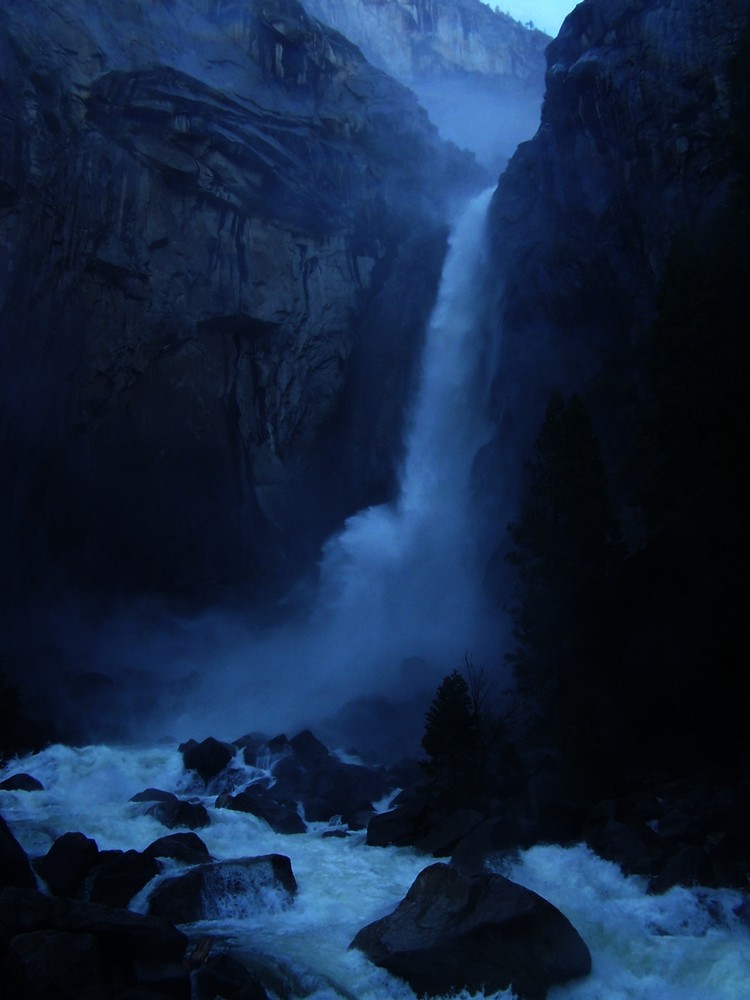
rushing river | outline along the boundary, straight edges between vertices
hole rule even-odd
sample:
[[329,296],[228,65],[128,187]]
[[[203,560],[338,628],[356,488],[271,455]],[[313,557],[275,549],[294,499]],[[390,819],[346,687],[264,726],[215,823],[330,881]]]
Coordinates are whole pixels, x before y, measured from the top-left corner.
[[[359,928],[395,908],[420,870],[433,860],[408,849],[367,847],[363,832],[340,838],[323,838],[327,824],[315,824],[303,835],[276,835],[260,818],[214,807],[215,791],[207,794],[200,781],[183,770],[181,753],[171,748],[133,749],[102,746],[75,748],[54,745],[37,755],[8,764],[0,778],[25,770],[43,782],[43,792],[0,792],[0,812],[30,856],[44,854],[57,836],[77,830],[96,840],[100,849],[143,849],[168,831],[129,798],[146,787],[157,787],[204,803],[212,823],[199,833],[216,860],[277,852],[289,856],[300,891],[291,907],[271,906],[251,913],[237,899],[215,900],[220,917],[187,930],[213,935],[242,952],[270,957],[294,985],[294,997],[318,1000],[415,1000],[411,989],[347,947]],[[750,995],[750,927],[737,915],[743,896],[736,891],[675,888],[663,896],[648,896],[642,879],[623,876],[617,866],[599,859],[584,847],[537,846],[520,854],[503,872],[549,899],[565,913],[589,945],[594,962],[591,977],[550,991],[549,1000],[747,1000]],[[159,880],[176,872],[169,867],[137,896],[130,907],[145,912],[149,895]],[[258,776],[254,769],[247,769],[246,781]],[[511,993],[493,995],[510,999]]]

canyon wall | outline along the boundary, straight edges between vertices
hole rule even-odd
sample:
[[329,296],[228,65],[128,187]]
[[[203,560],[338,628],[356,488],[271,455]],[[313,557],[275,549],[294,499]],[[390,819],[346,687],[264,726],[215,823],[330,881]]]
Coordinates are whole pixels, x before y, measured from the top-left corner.
[[403,412],[444,253],[445,221],[453,200],[484,181],[470,156],[444,144],[411,93],[366,62],[356,48],[309,17],[295,0],[168,0],[158,3],[12,0],[0,13],[3,110],[0,120],[0,295],[2,391],[2,550],[9,592],[42,595],[47,587],[73,579],[84,588],[191,593],[236,584],[277,591],[313,561],[323,538],[346,514],[392,490]]

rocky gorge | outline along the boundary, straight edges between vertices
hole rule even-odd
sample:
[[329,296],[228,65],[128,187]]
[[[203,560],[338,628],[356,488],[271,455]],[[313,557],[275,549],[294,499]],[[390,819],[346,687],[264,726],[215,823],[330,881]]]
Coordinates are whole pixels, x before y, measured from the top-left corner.
[[[299,4],[122,4],[12,4],[3,9],[2,280],[5,464],[13,490],[3,494],[3,552],[17,588],[39,592],[56,577],[105,590],[205,591],[234,582],[274,588],[290,581],[342,516],[390,489],[403,409],[424,319],[440,271],[447,206],[483,178],[468,156],[442,142],[411,94],[365,62],[355,47],[311,19]],[[374,415],[366,409],[367,384],[379,383],[381,404]]]
[[[113,669],[139,722],[158,700],[165,726],[186,726],[182,705],[194,698],[197,740],[136,747],[53,745],[5,770],[2,872],[22,872],[3,894],[2,954],[9,982],[25,982],[46,948],[54,965],[71,939],[97,990],[182,995],[205,972],[207,994],[394,998],[480,987],[541,998],[555,982],[558,996],[733,997],[748,977],[748,741],[741,688],[747,648],[747,367],[749,12],[734,0],[583,0],[549,48],[540,128],[513,155],[493,195],[471,281],[461,271],[482,377],[461,385],[437,451],[464,451],[472,490],[456,535],[470,538],[481,587],[462,591],[463,547],[447,571],[432,555],[456,527],[434,478],[418,479],[438,501],[412,555],[439,584],[420,604],[408,588],[399,546],[411,530],[397,478],[427,309],[435,294],[453,200],[484,182],[474,160],[439,139],[413,97],[295,3],[128,4],[115,33],[103,4],[82,24],[74,4],[2,12],[4,89],[17,114],[2,145],[4,436],[11,489],[4,496],[8,621],[44,661],[53,701],[63,702],[52,650],[37,639],[30,608],[63,581],[107,599],[158,592],[194,608],[205,594],[231,594],[244,611],[311,574],[324,537],[362,504],[323,551],[340,555],[364,603],[352,603],[339,672],[329,632],[306,659],[293,629],[278,661],[262,643],[226,671],[216,648],[201,661],[193,622],[177,639],[185,673],[176,680],[157,642],[152,683]],[[441,630],[421,612],[431,602],[454,633],[466,592],[503,625],[489,666],[445,677],[426,716],[425,761],[365,766],[351,755],[374,736],[396,756],[397,699],[356,697],[379,671],[422,719],[429,700],[414,678],[438,681],[430,662],[379,643],[380,622]],[[347,752],[332,752],[307,730],[269,740],[255,732],[232,743],[208,724],[211,699],[232,701],[233,718],[269,716],[268,686],[297,714],[348,701]],[[133,952],[115,963],[103,915],[78,906],[125,907],[167,924],[163,957]],[[71,689],[89,714],[124,716],[109,675],[81,671]],[[442,4],[349,4],[412,17],[424,40],[443,44],[425,16],[456,24]],[[1,707],[20,735],[3,748],[13,752],[44,743],[20,722],[16,691],[3,685]],[[477,400],[484,437],[475,455],[450,426]],[[188,924],[196,961],[174,968],[188,951],[169,923]],[[374,575],[348,556],[365,535]],[[200,931],[222,943],[209,963]],[[375,670],[360,651],[369,644],[383,654]],[[397,617],[367,617],[381,599]],[[117,653],[115,640],[95,650],[101,662]],[[264,959],[281,953],[288,980]],[[147,640],[131,629],[127,649]]]

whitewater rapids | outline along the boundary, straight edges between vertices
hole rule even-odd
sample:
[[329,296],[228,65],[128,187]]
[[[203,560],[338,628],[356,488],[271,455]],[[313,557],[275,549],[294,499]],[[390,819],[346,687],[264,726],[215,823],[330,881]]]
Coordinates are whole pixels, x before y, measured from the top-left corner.
[[[147,787],[157,787],[204,803],[212,823],[199,834],[216,860],[279,853],[289,856],[300,891],[291,907],[242,916],[235,903],[216,901],[223,916],[188,929],[229,943],[237,954],[260,954],[273,960],[295,986],[294,1000],[416,1000],[410,988],[347,947],[359,928],[394,909],[420,871],[434,860],[407,849],[367,847],[363,832],[336,839],[321,836],[328,824],[312,824],[306,835],[280,835],[254,816],[214,807],[215,794],[206,795],[198,778],[184,771],[179,751],[163,747],[139,749],[99,746],[77,748],[55,745],[34,756],[10,762],[0,773],[0,779],[24,770],[42,781],[43,792],[0,792],[0,811],[29,856],[43,855],[59,835],[77,830],[96,841],[100,849],[142,849],[168,831],[128,798]],[[572,922],[592,950],[592,976],[549,991],[549,1000],[747,1000],[750,980],[750,927],[740,891],[677,887],[662,896],[647,896],[644,879],[624,876],[614,864],[602,861],[585,847],[537,846],[521,853],[501,872],[552,901]],[[145,912],[149,893],[173,868],[154,879],[134,900],[130,908]],[[512,1000],[512,992],[493,994],[494,1000]]]

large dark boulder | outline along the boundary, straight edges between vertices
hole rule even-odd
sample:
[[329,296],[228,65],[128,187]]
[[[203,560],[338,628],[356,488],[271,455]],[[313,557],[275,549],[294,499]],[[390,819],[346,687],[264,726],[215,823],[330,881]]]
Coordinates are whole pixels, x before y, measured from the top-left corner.
[[306,832],[306,825],[298,813],[296,802],[277,793],[275,788],[271,791],[261,784],[254,784],[235,796],[225,794],[217,797],[216,806],[250,814],[262,819],[269,824],[275,832],[285,834],[300,834]]
[[114,907],[127,907],[133,897],[161,872],[161,864],[154,858],[133,850],[129,850],[125,852],[115,851],[100,852],[99,862],[89,873],[84,884],[82,893],[88,900]]
[[33,776],[26,773],[18,773],[8,777],[0,783],[0,790],[11,791],[34,791],[43,790],[43,784]]
[[30,890],[7,888],[0,891],[0,940],[8,946],[0,948],[0,969],[5,995],[33,1000],[78,1000],[82,998],[163,996],[181,1000],[190,999],[190,982],[187,969],[182,965],[188,938],[164,921],[93,903],[49,896]]
[[7,886],[32,889],[36,887],[36,880],[30,864],[25,852],[14,836],[4,819],[0,815],[0,888]]
[[263,856],[223,861],[199,866],[179,876],[166,879],[157,886],[149,899],[148,908],[149,914],[165,918],[175,923],[182,924],[204,919],[255,914],[259,910],[288,907],[296,896],[297,886],[289,857],[274,854]]
[[194,978],[196,991],[195,1000],[214,1000],[217,996],[228,1000],[268,1000],[268,994],[256,976],[237,960],[226,954],[220,954],[209,958],[197,971]]
[[280,799],[292,800],[302,806],[306,820],[314,822],[324,822],[335,816],[360,814],[385,795],[393,786],[385,771],[355,764],[341,762],[310,730],[303,730],[290,740],[283,736],[268,742],[261,747],[255,762],[264,754],[278,757],[271,766],[274,779],[272,795]]
[[100,960],[100,948],[96,937],[89,933],[44,929],[17,935],[10,944],[10,949],[20,959],[25,975],[25,996],[34,998],[53,997],[57,1000],[99,1000],[105,993],[104,969]]
[[51,893],[55,895],[73,897],[77,896],[87,875],[97,863],[99,851],[95,841],[78,832],[69,832],[58,838],[50,848],[45,856],[35,860],[34,866],[38,874],[43,878]]
[[192,830],[201,829],[211,824],[210,817],[205,807],[200,803],[194,803],[175,798],[158,801],[148,808],[147,812],[154,817],[163,825],[171,829],[183,827]]
[[145,856],[157,858],[167,857],[189,865],[200,864],[211,860],[207,847],[198,835],[192,832],[186,833],[175,833],[158,839],[150,844],[143,852]]
[[359,931],[351,946],[362,950],[373,962],[405,980],[418,995],[440,996],[466,988],[472,991],[494,992],[510,986],[527,1000],[543,1000],[551,986],[590,973],[591,960],[588,948],[570,922],[551,904],[534,893],[498,875],[468,876],[440,863],[423,870],[394,912]]
[[180,745],[179,749],[182,753],[185,769],[195,771],[206,783],[221,772],[234,757],[236,749],[231,743],[222,742],[211,736],[199,743],[193,740]]

